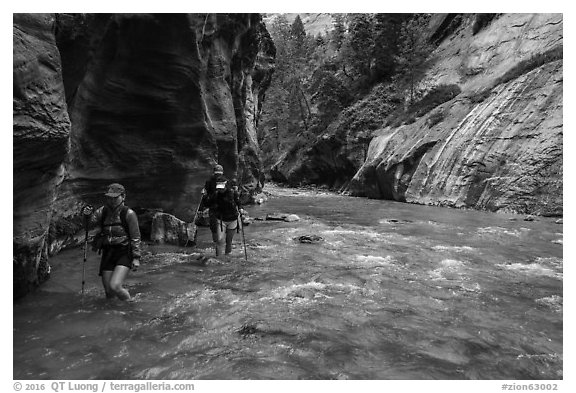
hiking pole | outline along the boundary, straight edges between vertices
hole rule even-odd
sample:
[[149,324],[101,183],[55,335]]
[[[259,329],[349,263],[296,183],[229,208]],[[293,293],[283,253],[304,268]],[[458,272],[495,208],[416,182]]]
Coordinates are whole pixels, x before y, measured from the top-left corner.
[[202,193],[200,201],[197,207],[193,220],[192,225],[193,223],[193,232],[191,237],[188,233],[188,230],[187,233],[187,240],[184,246],[185,247],[187,247],[189,241],[192,236],[193,241],[193,243],[196,243],[197,231],[197,227],[196,222],[198,213],[204,197],[204,193],[203,195]]
[[85,266],[87,258],[88,233],[88,224],[89,214],[85,214],[85,209],[88,209],[87,208],[91,211],[93,210],[92,206],[88,205],[83,208],[84,221],[85,229],[84,253],[83,261],[82,274],[82,285],[81,298],[82,304],[84,301],[84,297],[85,275]]
[[239,217],[239,219],[241,226],[242,235],[243,241],[244,246],[245,256],[246,261],[248,261],[246,244],[244,230],[244,224],[242,220],[243,215],[241,213]]

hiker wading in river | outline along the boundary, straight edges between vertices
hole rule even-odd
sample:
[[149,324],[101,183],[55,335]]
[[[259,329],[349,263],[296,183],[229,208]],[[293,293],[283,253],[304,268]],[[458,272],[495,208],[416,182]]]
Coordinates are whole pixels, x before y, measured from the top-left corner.
[[140,243],[140,234],[137,215],[133,210],[124,205],[126,194],[124,187],[119,184],[115,183],[108,186],[105,205],[99,208],[94,212],[92,206],[85,206],[82,212],[85,216],[87,228],[97,225],[101,228],[94,240],[92,249],[102,254],[99,274],[102,278],[102,282],[107,298],[117,297],[122,300],[131,300],[130,293],[122,286],[130,270],[139,267],[141,254]]
[[202,202],[203,207],[209,209],[209,217],[210,227],[215,248],[215,256],[221,256],[222,254],[229,255],[232,250],[232,243],[234,235],[238,230],[239,214],[244,214],[244,210],[241,208],[237,184],[227,179],[223,174],[223,167],[220,165],[216,165],[212,176],[206,181],[205,186],[202,192],[203,197]]

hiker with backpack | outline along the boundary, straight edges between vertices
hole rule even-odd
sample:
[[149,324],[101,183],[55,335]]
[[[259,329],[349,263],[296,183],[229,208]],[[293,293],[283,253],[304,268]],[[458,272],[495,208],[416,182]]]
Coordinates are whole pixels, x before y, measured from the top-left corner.
[[107,192],[105,193],[106,203],[95,211],[91,206],[85,206],[82,211],[86,218],[87,227],[96,225],[100,226],[100,232],[95,238],[93,244],[93,250],[102,253],[99,274],[102,278],[102,282],[107,298],[117,297],[122,300],[131,300],[130,293],[122,286],[130,270],[139,267],[141,254],[140,243],[140,234],[137,215],[134,211],[124,204],[126,196],[125,188],[119,184],[115,183],[108,186]]
[[209,222],[215,249],[215,256],[228,255],[232,252],[232,243],[234,235],[239,229],[239,215],[245,214],[245,211],[241,208],[238,188],[235,182],[228,180],[223,173],[223,167],[220,165],[216,165],[212,176],[206,181],[205,186],[202,192],[203,197],[202,202],[203,207],[209,209]]

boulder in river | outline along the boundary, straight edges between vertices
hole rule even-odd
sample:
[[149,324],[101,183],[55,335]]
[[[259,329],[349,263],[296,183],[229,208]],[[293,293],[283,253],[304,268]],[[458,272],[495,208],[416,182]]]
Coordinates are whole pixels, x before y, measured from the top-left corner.
[[192,234],[192,223],[187,223],[179,219],[172,215],[165,213],[157,213],[153,216],[150,239],[154,242],[160,244],[172,244],[180,246],[184,246],[189,238],[189,233]]
[[260,194],[253,195],[251,199],[251,202],[259,205],[267,201],[268,199],[267,195],[263,193],[258,193]]

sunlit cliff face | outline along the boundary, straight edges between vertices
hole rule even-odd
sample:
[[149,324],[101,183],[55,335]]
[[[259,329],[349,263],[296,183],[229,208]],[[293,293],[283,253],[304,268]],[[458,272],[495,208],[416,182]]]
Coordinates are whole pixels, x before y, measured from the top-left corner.
[[[477,14],[434,14],[428,27],[435,48],[428,60],[426,71],[416,88],[421,98],[437,89],[456,92],[449,98],[417,114],[408,114],[396,125],[393,120],[396,108],[384,99],[403,92],[397,85],[376,85],[368,95],[356,102],[325,128],[320,136],[281,155],[269,171],[273,179],[295,185],[305,183],[324,185],[360,196],[442,206],[546,215],[561,215],[563,196],[563,62],[562,58],[563,30],[563,14],[503,14],[494,16],[482,29],[476,28]],[[362,106],[377,106],[382,125],[370,126],[375,116],[362,113]],[[370,135],[364,146],[361,137],[366,134]],[[354,119],[356,126],[350,125],[350,116]]]
[[[491,25],[473,36],[467,25],[452,38],[444,41],[436,50],[437,63],[428,72],[422,83],[434,85],[445,84],[459,84],[463,93],[435,109],[434,113],[442,113],[442,121],[430,127],[429,116],[423,116],[414,123],[394,128],[389,127],[378,131],[371,143],[366,162],[353,179],[350,189],[355,193],[417,203],[545,215],[562,215],[563,187],[562,177],[563,173],[563,59],[539,63],[516,75],[512,71],[536,56],[552,52],[562,47],[562,14],[505,14],[493,21]],[[499,84],[498,80],[508,74],[515,76]],[[477,99],[481,90],[487,91],[481,99]],[[469,70],[464,76],[461,70]]]

